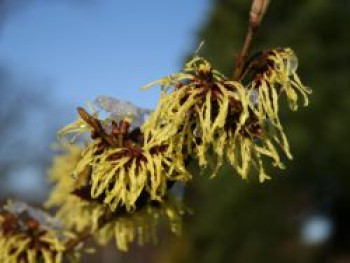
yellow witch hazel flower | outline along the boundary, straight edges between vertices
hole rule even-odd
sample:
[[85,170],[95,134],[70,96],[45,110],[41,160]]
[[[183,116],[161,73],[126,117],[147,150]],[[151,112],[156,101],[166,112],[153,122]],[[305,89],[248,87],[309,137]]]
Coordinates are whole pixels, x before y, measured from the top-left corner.
[[71,196],[71,192],[76,188],[83,186],[85,184],[86,178],[80,177],[80,180],[74,179],[72,177],[72,173],[75,169],[81,157],[82,152],[82,148],[80,146],[73,144],[64,144],[61,149],[63,152],[59,155],[54,158],[53,163],[48,173],[50,182],[55,183],[53,190],[52,190],[48,199],[45,204],[46,207],[51,207],[61,205],[65,200]]
[[87,229],[91,232],[98,243],[104,244],[115,238],[118,249],[123,251],[127,251],[129,245],[136,237],[140,245],[150,241],[156,241],[156,229],[161,220],[169,222],[172,233],[179,234],[181,230],[181,218],[185,211],[181,201],[170,195],[163,197],[162,201],[155,201],[143,196],[143,200],[137,202],[137,206],[133,212],[129,212],[124,208],[119,207],[116,211],[112,211],[108,205],[103,202],[103,198],[93,199],[90,194],[90,184],[88,176],[80,176],[75,180],[71,175],[78,163],[82,152],[82,148],[73,145],[65,147],[65,153],[56,157],[52,167],[49,172],[51,180],[56,183],[46,204],[47,207],[58,207],[57,216],[64,226],[77,232],[81,232]]
[[[181,72],[151,83],[143,88],[148,88],[155,85],[161,85],[162,94],[156,110],[144,124],[142,128],[146,138],[151,137],[159,141],[167,141],[169,145],[168,151],[173,151],[175,155],[193,156],[197,158],[201,168],[215,162],[214,177],[226,158],[244,179],[246,179],[252,167],[258,170],[260,182],[270,178],[265,172],[263,161],[263,155],[273,160],[273,165],[280,168],[284,167],[274,144],[281,144],[288,157],[291,157],[288,144],[278,117],[278,90],[285,91],[293,109],[296,109],[297,96],[295,89],[300,91],[307,103],[308,90],[303,86],[295,72],[297,67],[297,60],[293,52],[289,49],[280,49],[267,52],[265,57],[261,57],[256,61],[247,67],[247,71],[256,69],[255,62],[263,70],[270,69],[265,74],[255,75],[253,81],[247,85],[240,81],[231,80],[213,68],[208,61],[200,57],[196,56],[187,63]],[[269,132],[267,123],[271,123],[280,132],[279,137]]]
[[[207,167],[209,160],[208,151],[211,150],[217,155],[216,168],[219,168],[222,164],[224,156],[227,152],[233,150],[227,143],[228,140],[235,140],[238,132],[246,121],[248,117],[248,98],[244,87],[241,83],[230,80],[217,71],[213,69],[209,62],[202,58],[196,56],[186,64],[184,70],[181,72],[152,83],[143,88],[148,88],[155,85],[162,85],[162,92],[160,101],[156,110],[145,123],[142,128],[146,138],[149,136],[161,141],[168,141],[169,145],[169,150],[180,156],[184,154],[190,156],[194,155],[198,157],[199,164],[203,167]],[[227,132],[228,127],[233,125],[232,132]],[[235,166],[239,170],[243,167]]]
[[109,205],[111,210],[114,211],[120,206],[125,207],[127,211],[131,211],[135,209],[137,200],[143,195],[149,195],[151,200],[161,200],[166,193],[169,186],[177,181],[186,181],[190,179],[190,175],[183,167],[183,159],[177,158],[167,153],[166,148],[168,147],[166,143],[160,143],[150,138],[145,139],[139,129],[137,128],[130,132],[129,130],[131,122],[128,118],[123,118],[118,122],[110,118],[99,120],[95,115],[91,115],[82,108],[77,109],[81,118],[76,122],[69,125],[61,131],[61,135],[65,135],[72,132],[79,133],[90,131],[92,139],[83,150],[80,158],[73,173],[76,178],[83,176],[88,175],[91,186],[91,197],[95,199],[103,199],[104,203]]
[[34,214],[34,209],[30,208],[26,211],[22,211],[23,203],[14,203],[8,202],[6,206],[0,209],[0,262],[9,263],[36,263],[40,262],[47,263],[61,263],[62,261],[64,249],[64,243],[61,237],[59,238],[58,230],[52,228],[40,221],[44,218],[43,213]]
[[170,231],[176,235],[181,235],[182,225],[182,218],[186,211],[182,204],[181,200],[170,194],[163,198],[162,202],[154,201],[149,201],[141,208],[133,213],[126,213],[120,216],[116,216],[115,219],[109,220],[96,234],[97,241],[101,244],[105,244],[115,237],[117,248],[123,251],[128,251],[129,244],[137,239],[137,243],[141,246],[148,242],[157,243],[157,229],[160,223],[164,221],[169,225]]
[[63,225],[69,229],[73,229],[78,232],[83,231],[86,227],[90,227],[92,231],[98,229],[98,219],[105,213],[105,207],[102,205],[91,205],[83,200],[92,201],[90,193],[89,173],[82,174],[77,178],[73,178],[72,174],[76,168],[80,160],[83,150],[82,148],[74,144],[63,144],[63,153],[55,157],[52,166],[49,171],[49,180],[55,184],[45,205],[48,208],[58,207],[59,208],[55,216],[61,221]]
[[281,146],[288,158],[292,158],[287,138],[284,133],[282,125],[279,118],[279,102],[278,104],[279,95],[285,93],[290,107],[294,112],[298,107],[298,96],[297,91],[301,94],[304,100],[304,106],[308,106],[308,94],[311,94],[311,90],[305,87],[301,82],[296,72],[298,65],[298,60],[294,52],[289,48],[278,48],[263,52],[260,57],[251,61],[249,67],[253,72],[253,79],[249,85],[248,89],[252,98],[250,101],[251,107],[250,107],[259,120],[260,125],[265,126],[265,130],[267,130],[266,124],[269,124],[270,130],[275,129],[273,140]]

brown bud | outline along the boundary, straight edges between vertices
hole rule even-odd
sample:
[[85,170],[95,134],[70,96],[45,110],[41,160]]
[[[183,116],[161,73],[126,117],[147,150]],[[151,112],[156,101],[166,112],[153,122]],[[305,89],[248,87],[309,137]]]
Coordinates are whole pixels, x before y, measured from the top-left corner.
[[80,107],[79,108],[78,106],[77,111],[81,118],[83,120],[88,124],[91,126],[93,126],[93,121],[92,121],[93,119],[84,108]]
[[269,4],[269,0],[253,0],[253,1],[250,13],[250,22],[253,28],[255,28],[260,24],[263,17],[266,12],[267,8]]
[[32,218],[29,218],[26,222],[26,224],[29,230],[35,230],[39,229],[40,225],[38,221]]
[[130,127],[130,120],[129,120],[125,118],[126,119],[124,119],[120,122],[120,126],[121,130],[123,133],[127,133]]
[[1,220],[0,221],[0,233],[2,232],[3,236],[4,234],[5,236],[14,234],[17,230],[18,228],[17,219],[15,215],[9,212],[5,211],[1,212],[0,213],[0,219],[3,219]]

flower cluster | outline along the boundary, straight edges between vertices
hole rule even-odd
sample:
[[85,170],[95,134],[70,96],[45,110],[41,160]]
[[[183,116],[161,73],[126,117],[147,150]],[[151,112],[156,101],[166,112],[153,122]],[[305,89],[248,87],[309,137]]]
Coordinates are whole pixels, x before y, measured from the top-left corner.
[[52,263],[60,263],[62,260],[64,248],[64,238],[59,238],[58,236],[57,229],[52,228],[51,226],[42,222],[43,214],[37,214],[40,216],[36,216],[31,210],[23,211],[16,208],[16,204],[9,203],[0,209],[0,262],[15,263],[35,263],[39,262]]
[[73,131],[78,133],[82,132],[89,131],[92,139],[84,149],[73,173],[78,180],[82,178],[88,180],[91,188],[91,197],[94,199],[103,199],[103,202],[109,205],[111,210],[114,211],[119,207],[124,207],[128,211],[134,210],[139,199],[145,195],[149,195],[151,200],[156,200],[161,201],[166,192],[169,185],[177,181],[185,181],[191,178],[184,168],[183,160],[173,155],[168,154],[167,143],[159,143],[151,138],[144,139],[138,127],[129,133],[130,121],[126,118],[118,123],[114,120],[109,119],[101,120],[94,116],[90,115],[82,108],[78,108],[80,119],[62,130],[61,134],[65,135]]
[[[292,158],[288,142],[279,117],[279,98],[285,94],[292,110],[297,110],[298,94],[302,95],[306,107],[310,90],[303,85],[296,73],[298,61],[293,51],[288,48],[279,48],[262,52],[254,56],[243,65],[239,80],[232,80],[213,68],[209,62],[197,55],[187,63],[182,71],[149,84],[143,88],[161,85],[161,98],[155,111],[139,110],[130,103],[101,97],[97,100],[100,107],[109,113],[106,118],[99,118],[100,113],[91,109],[91,114],[82,108],[78,108],[78,119],[61,130],[59,134],[62,139],[72,134],[71,144],[63,143],[64,153],[56,158],[49,176],[56,185],[47,203],[47,207],[58,207],[57,216],[66,227],[77,232],[87,231],[102,245],[115,237],[117,246],[121,251],[126,251],[130,242],[137,238],[140,244],[155,239],[155,231],[160,220],[168,221],[172,232],[180,233],[182,216],[186,210],[179,199],[175,198],[171,192],[174,186],[179,184],[184,185],[194,177],[187,167],[191,161],[196,161],[202,169],[209,169],[214,177],[227,160],[244,180],[251,174],[253,169],[257,170],[260,183],[271,177],[265,173],[265,159],[270,159],[274,167],[284,168],[279,152],[283,151],[288,158]],[[150,114],[140,127],[142,118],[136,112]],[[78,137],[83,134],[91,136],[85,136],[84,144],[79,142]]]
[[266,51],[250,60],[245,67],[244,75],[251,78],[247,80],[233,81],[216,70],[204,59],[196,56],[186,64],[185,68],[181,72],[159,80],[144,87],[148,88],[155,85],[162,85],[162,94],[157,108],[142,128],[146,138],[151,137],[155,138],[159,141],[166,141],[169,145],[167,150],[177,155],[196,157],[200,166],[204,168],[215,163],[212,175],[215,175],[226,159],[245,180],[253,166],[258,170],[260,182],[270,178],[265,172],[263,161],[264,156],[272,159],[274,166],[283,167],[276,145],[280,145],[288,157],[291,158],[288,142],[278,116],[278,101],[280,94],[285,93],[292,109],[297,110],[297,90],[302,94],[307,106],[307,94],[311,92],[304,87],[296,73],[297,65],[297,59],[292,50],[288,48],[280,48]]
[[131,242],[137,240],[140,245],[157,239],[157,227],[161,221],[165,221],[173,233],[177,234],[181,232],[182,217],[187,211],[177,190],[182,189],[196,174],[188,168],[194,163],[215,177],[225,163],[229,163],[244,180],[257,172],[260,183],[271,178],[266,172],[266,159],[275,167],[283,169],[281,151],[287,158],[292,159],[290,147],[279,116],[279,100],[284,94],[292,111],[297,111],[299,96],[303,96],[304,106],[308,106],[308,95],[312,92],[303,85],[297,74],[298,60],[291,48],[280,48],[263,51],[247,59],[253,35],[260,23],[269,5],[269,0],[253,0],[246,39],[241,52],[237,54],[233,77],[229,78],[217,70],[205,59],[195,54],[180,72],[153,82],[143,87],[161,86],[161,97],[155,110],[141,109],[131,103],[103,96],[97,98],[96,103],[104,112],[99,112],[90,107],[88,111],[81,107],[77,109],[79,118],[59,131],[62,154],[56,157],[49,172],[50,179],[55,185],[45,205],[56,210],[55,220],[43,212],[21,203],[9,203],[0,208],[0,262],[11,263],[57,263],[78,260],[85,240],[91,236],[98,244],[105,244],[114,239],[119,250],[127,251]]
[[[181,218],[185,211],[181,201],[176,198],[169,193],[163,196],[161,200],[156,200],[151,198],[152,194],[141,193],[135,203],[132,212],[125,206],[111,207],[107,201],[105,195],[95,198],[92,194],[93,181],[90,179],[93,174],[93,168],[85,168],[79,172],[76,172],[85,153],[81,147],[76,145],[65,145],[63,154],[56,157],[50,172],[50,179],[56,184],[46,204],[47,207],[59,207],[56,215],[66,228],[79,232],[87,230],[92,233],[96,241],[101,244],[105,244],[114,237],[118,248],[123,251],[127,251],[129,244],[137,237],[139,245],[149,241],[156,242],[156,233],[157,225],[162,221],[166,221],[170,226],[171,231],[176,234],[181,233]],[[115,177],[119,174],[115,172]]]
[[296,72],[298,64],[298,60],[293,51],[290,48],[271,50],[263,52],[258,63],[253,60],[249,66],[254,74],[253,79],[247,89],[253,94],[255,93],[256,98],[252,102],[252,111],[258,118],[262,124],[267,123],[274,128],[275,128],[277,133],[274,139],[277,143],[281,145],[288,158],[292,158],[290,151],[288,142],[284,134],[282,125],[280,121],[278,112],[279,108],[278,98],[280,93],[284,92],[285,93],[291,109],[294,111],[298,109],[298,96],[297,91],[303,96],[304,102],[304,106],[308,105],[308,95],[312,92],[302,84]]

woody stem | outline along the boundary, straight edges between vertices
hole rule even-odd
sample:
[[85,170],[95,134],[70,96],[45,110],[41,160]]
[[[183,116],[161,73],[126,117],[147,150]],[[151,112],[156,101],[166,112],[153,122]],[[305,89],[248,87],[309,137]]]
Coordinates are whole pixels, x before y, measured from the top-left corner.
[[234,71],[233,74],[233,79],[237,81],[241,79],[243,68],[246,59],[247,59],[252,42],[254,34],[257,28],[250,23],[249,24],[248,29],[246,35],[245,41],[243,46],[241,50],[238,54],[236,58]]
[[248,28],[243,46],[241,50],[236,57],[235,66],[233,73],[233,80],[237,81],[241,80],[244,74],[243,73],[244,65],[249,53],[253,38],[254,34],[261,22],[263,17],[266,12],[269,5],[270,0],[252,0],[252,4],[249,16],[249,23]]

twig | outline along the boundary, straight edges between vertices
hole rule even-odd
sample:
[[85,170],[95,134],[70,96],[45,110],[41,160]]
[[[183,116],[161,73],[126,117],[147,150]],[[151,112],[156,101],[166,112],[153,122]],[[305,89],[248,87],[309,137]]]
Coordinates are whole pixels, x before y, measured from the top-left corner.
[[246,35],[245,41],[241,50],[236,57],[235,66],[233,73],[233,79],[236,80],[240,80],[242,76],[242,72],[244,65],[246,59],[247,59],[252,42],[254,34],[260,24],[269,4],[269,0],[253,0],[252,7],[251,7],[249,23],[248,28]]
[[239,54],[238,54],[236,58],[234,71],[233,74],[233,79],[236,80],[240,80],[244,63],[248,55],[249,50],[251,45],[255,29],[254,29],[250,26],[249,25],[248,29],[243,47]]

